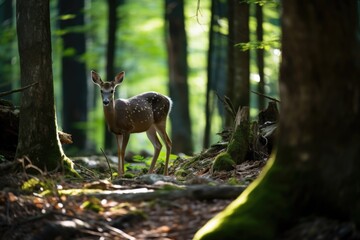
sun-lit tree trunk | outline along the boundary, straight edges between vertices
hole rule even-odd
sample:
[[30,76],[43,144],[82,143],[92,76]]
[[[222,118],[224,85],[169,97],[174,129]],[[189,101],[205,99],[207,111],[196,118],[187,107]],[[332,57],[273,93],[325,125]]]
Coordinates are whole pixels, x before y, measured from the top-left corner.
[[16,3],[17,29],[21,76],[21,85],[26,86],[37,82],[37,85],[26,90],[21,93],[21,101],[19,131],[19,138],[16,155],[17,159],[27,156],[33,164],[44,170],[53,170],[60,165],[61,161],[66,158],[62,150],[57,134],[57,130],[54,101],[51,49],[50,19],[49,12],[49,0],[18,0]]
[[169,84],[170,96],[173,101],[173,110],[170,115],[171,124],[172,128],[171,132],[171,136],[173,144],[172,151],[175,153],[180,153],[191,154],[193,150],[192,141],[191,123],[189,109],[189,93],[187,79],[188,75],[187,54],[187,42],[185,29],[184,6],[184,0],[165,0],[166,37],[166,41],[168,53],[169,77]]
[[87,96],[88,94],[88,84],[86,72],[86,68],[84,60],[82,59],[86,49],[84,27],[84,0],[78,0],[74,1],[58,1],[59,10],[60,20],[59,24],[64,33],[62,36],[63,44],[62,69],[62,76],[63,116],[63,129],[72,135],[73,141],[71,147],[75,147],[79,150],[85,150],[87,141],[86,136],[86,130],[88,106]]
[[[249,51],[243,51],[240,47],[235,45],[242,43],[248,43],[250,39],[249,38],[249,5],[246,1],[228,0],[229,16],[229,21],[228,56],[229,62],[228,67],[229,67],[227,91],[227,95],[232,102],[236,111],[241,106],[249,106],[250,96],[250,84],[249,80],[250,74],[250,56]],[[227,115],[226,122],[226,126],[231,126],[234,119]]]
[[308,0],[304,1],[286,0],[281,3],[283,7],[282,26],[282,59],[280,75],[281,112],[277,150],[270,160],[261,176],[237,199],[198,232],[194,239],[280,239],[281,233],[300,217],[317,215],[351,221],[359,226],[360,222],[360,134],[357,130],[360,120],[360,41],[358,36],[359,22],[358,2],[353,0],[317,1]]

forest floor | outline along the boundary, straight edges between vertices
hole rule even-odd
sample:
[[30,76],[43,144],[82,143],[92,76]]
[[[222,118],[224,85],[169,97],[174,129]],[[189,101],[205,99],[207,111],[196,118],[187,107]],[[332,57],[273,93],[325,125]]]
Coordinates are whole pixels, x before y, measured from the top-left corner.
[[[206,152],[197,156],[187,159],[179,159],[171,166],[169,176],[164,176],[160,174],[142,174],[132,178],[121,178],[109,179],[107,171],[95,172],[103,167],[93,163],[103,162],[99,156],[78,158],[74,160],[79,172],[83,173],[84,179],[65,177],[61,173],[31,175],[23,173],[0,175],[0,239],[32,239],[41,240],[64,239],[140,239],[185,240],[192,239],[194,235],[208,220],[221,211],[243,191],[261,172],[266,160],[244,162],[229,172],[211,172],[212,153]],[[298,240],[305,239],[360,239],[360,234],[352,222],[342,222],[317,216],[304,219],[300,219],[298,224],[284,234],[280,239]],[[187,174],[175,177],[176,169],[184,168]],[[91,163],[85,168],[84,161]]]
[[[82,175],[83,179],[67,177],[60,173],[46,173],[31,175],[19,172],[15,174],[0,174],[0,239],[34,239],[38,240],[69,239],[165,239],[183,240],[192,239],[194,235],[208,220],[221,211],[243,191],[260,173],[267,160],[248,161],[236,166],[235,170],[220,172],[212,172],[211,165],[214,156],[225,149],[221,147],[206,151],[194,157],[175,160],[170,168],[170,176],[164,176],[160,174],[139,174],[135,168],[128,170],[138,177],[110,179],[109,173],[104,166],[104,159],[98,156],[74,158],[74,162],[77,169]],[[353,223],[349,222],[342,222],[317,216],[313,216],[306,219],[300,219],[297,225],[285,233],[280,239],[360,239],[360,235]]]
[[67,177],[59,173],[45,173],[34,175],[22,173],[2,175],[0,182],[0,239],[7,239],[180,239],[192,239],[197,230],[238,196],[258,175],[267,160],[245,162],[229,172],[212,172],[211,165],[214,156],[225,149],[220,147],[210,150],[194,157],[175,160],[169,170],[169,176],[164,176],[160,174],[139,174],[138,170],[128,170],[138,177],[111,179],[104,165],[104,159],[98,156],[75,158],[74,162],[77,169],[84,177],[83,179]]

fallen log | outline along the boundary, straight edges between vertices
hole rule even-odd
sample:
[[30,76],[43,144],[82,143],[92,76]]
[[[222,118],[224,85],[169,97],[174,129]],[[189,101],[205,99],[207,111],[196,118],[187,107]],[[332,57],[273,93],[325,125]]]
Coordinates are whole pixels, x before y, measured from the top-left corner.
[[[159,189],[157,190],[145,188],[132,189],[120,190],[102,190],[98,192],[94,192],[94,189],[89,190],[91,191],[82,190],[77,193],[91,197],[95,197],[101,199],[107,198],[115,201],[136,202],[145,201],[149,201],[157,199],[166,200],[172,200],[182,198],[197,200],[229,199],[234,199],[240,195],[244,191],[245,187],[243,186],[229,186],[225,185],[219,186],[197,185],[193,186],[187,186],[182,188],[178,187],[175,189]],[[70,189],[66,191],[77,192]]]

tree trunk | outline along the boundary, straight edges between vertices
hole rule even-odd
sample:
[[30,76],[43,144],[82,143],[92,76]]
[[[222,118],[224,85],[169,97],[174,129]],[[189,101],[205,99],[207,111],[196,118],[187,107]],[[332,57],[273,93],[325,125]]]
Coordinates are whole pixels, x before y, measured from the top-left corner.
[[[257,90],[260,94],[265,94],[265,90],[264,89],[265,85],[264,78],[264,48],[258,48],[256,51],[256,60],[258,69],[259,79]],[[263,6],[259,4],[256,4],[256,18],[257,24],[256,29],[257,41],[262,43],[263,39],[263,25],[262,27],[263,21]],[[261,96],[258,96],[258,109],[261,110],[265,108],[265,98]]]
[[226,17],[226,4],[218,0],[212,0],[211,13],[211,19],[209,33],[209,44],[207,65],[207,77],[208,75],[206,94],[205,119],[205,126],[203,147],[205,148],[209,147],[211,140],[212,117],[217,105],[219,114],[222,116],[224,115],[224,109],[222,104],[216,104],[218,101],[216,94],[220,96],[224,96],[227,80],[227,56],[226,52],[227,42],[225,35],[221,33],[221,25],[219,24],[219,20]]
[[[4,0],[0,5],[0,36],[7,36],[4,43],[3,37],[1,44],[1,53],[7,53],[0,55],[0,92],[5,92],[11,90],[12,86],[11,75],[11,60],[12,56],[10,54],[9,50],[11,50],[12,40],[14,38],[9,38],[11,32],[13,28],[12,23],[13,14],[12,0]],[[4,99],[11,100],[11,96],[10,95],[3,97]]]
[[184,5],[184,0],[166,0],[166,7],[165,5],[166,13],[166,38],[168,53],[169,75],[169,82],[170,96],[174,103],[173,110],[170,115],[170,117],[172,128],[172,140],[173,144],[172,151],[175,153],[180,153],[191,154],[193,150],[192,141],[191,124],[189,110],[189,98],[187,78],[188,73],[187,58],[187,43],[185,30]]
[[[250,93],[250,85],[249,81],[250,71],[249,73],[250,65],[249,58],[250,56],[249,51],[242,51],[236,44],[249,42],[249,5],[247,2],[235,0],[228,0],[229,8],[229,44],[228,48],[229,66],[229,76],[227,90],[227,95],[232,101],[235,109],[245,106],[249,106]],[[234,119],[228,115],[226,119],[226,126],[231,126]]]
[[[113,79],[115,75],[114,64],[116,49],[116,43],[117,21],[117,5],[118,7],[117,1],[119,0],[108,0],[108,20],[107,43],[106,66],[106,80],[109,81]],[[114,145],[114,136],[107,128],[106,124],[104,125],[105,129],[105,148],[110,149],[112,149]]]
[[79,0],[75,1],[59,1],[59,15],[61,16],[71,14],[75,17],[64,20],[60,20],[60,28],[66,32],[62,37],[63,41],[62,72],[63,111],[63,127],[64,131],[69,132],[73,137],[74,143],[72,147],[75,147],[81,150],[84,150],[86,146],[86,133],[85,128],[87,121],[87,105],[88,87],[85,62],[81,59],[85,53],[85,38],[84,29],[79,29],[84,27],[84,0]]
[[60,161],[66,158],[62,150],[57,134],[57,130],[54,101],[51,49],[50,20],[49,11],[49,0],[19,0],[16,2],[17,16],[17,29],[21,76],[21,85],[26,86],[36,82],[38,83],[36,87],[32,87],[26,90],[21,93],[21,106],[19,128],[19,140],[17,148],[16,157],[19,158],[26,156],[30,159],[32,163],[42,169],[53,170],[60,165]]
[[279,239],[282,231],[300,217],[317,214],[339,219],[347,219],[360,225],[360,161],[360,133],[356,130],[360,121],[360,83],[359,79],[360,43],[358,36],[359,16],[357,1],[348,0],[328,1],[305,1],[285,0],[283,4],[282,60],[280,82],[282,104],[279,131],[279,140],[276,153],[270,160],[260,178],[255,181],[243,194],[221,213],[213,219],[196,234],[195,239],[231,239],[235,237],[243,239]]

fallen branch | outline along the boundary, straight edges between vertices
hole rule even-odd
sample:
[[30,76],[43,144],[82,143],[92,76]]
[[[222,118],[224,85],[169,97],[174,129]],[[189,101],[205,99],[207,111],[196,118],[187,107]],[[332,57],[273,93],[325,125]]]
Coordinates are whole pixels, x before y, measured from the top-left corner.
[[12,90],[0,93],[0,97],[3,97],[9,95],[13,93],[19,92],[27,89],[37,84],[38,84],[38,82],[34,82],[36,83],[33,83],[24,87],[17,89]]
[[279,103],[280,103],[280,100],[279,100],[275,98],[273,98],[269,96],[263,94],[255,91],[250,91],[253,93],[263,97]]
[[111,199],[114,201],[126,201],[135,202],[144,201],[148,201],[156,199],[167,200],[172,200],[176,199],[183,198],[198,200],[226,199],[234,199],[240,195],[244,191],[245,187],[241,186],[217,186],[199,185],[197,186],[189,186],[183,189],[169,190],[159,190],[139,191],[137,194],[135,189],[134,193],[128,193],[120,194],[119,195],[120,191],[114,191],[114,193],[109,192],[105,193],[100,192],[96,193],[88,193],[90,194],[82,193],[84,195],[96,197],[100,199],[105,198]]
[[113,180],[112,172],[109,160],[107,156],[102,148],[100,148],[100,149],[104,156],[107,162],[108,168],[109,166],[110,175],[110,179]]

